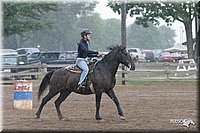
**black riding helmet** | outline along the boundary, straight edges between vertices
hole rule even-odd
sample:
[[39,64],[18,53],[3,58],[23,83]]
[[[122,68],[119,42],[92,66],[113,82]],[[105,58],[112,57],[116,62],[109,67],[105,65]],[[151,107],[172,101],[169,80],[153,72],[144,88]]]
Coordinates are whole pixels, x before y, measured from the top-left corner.
[[88,34],[92,34],[92,32],[88,29],[83,29],[81,32],[81,36],[83,37]]

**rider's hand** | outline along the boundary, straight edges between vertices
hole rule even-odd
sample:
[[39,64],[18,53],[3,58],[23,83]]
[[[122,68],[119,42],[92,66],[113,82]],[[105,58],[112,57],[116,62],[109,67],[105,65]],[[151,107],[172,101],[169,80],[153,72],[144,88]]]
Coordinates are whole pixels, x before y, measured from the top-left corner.
[[98,52],[98,55],[96,56],[103,56],[105,54],[102,52]]

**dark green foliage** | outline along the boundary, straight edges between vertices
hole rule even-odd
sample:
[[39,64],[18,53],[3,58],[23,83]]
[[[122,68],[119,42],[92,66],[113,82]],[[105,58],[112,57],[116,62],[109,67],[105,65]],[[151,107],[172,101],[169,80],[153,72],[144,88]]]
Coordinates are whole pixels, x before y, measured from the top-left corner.
[[[105,20],[100,17],[100,15],[94,12],[95,3],[78,3],[74,2],[72,3],[58,3],[56,12],[52,11],[45,13],[38,19],[27,19],[33,22],[40,22],[45,23],[49,22],[51,24],[51,28],[48,27],[36,30],[32,29],[21,32],[21,33],[9,35],[9,36],[4,38],[4,48],[13,48],[15,49],[19,47],[35,47],[40,44],[40,50],[76,50],[77,44],[81,37],[80,32],[83,28],[87,28],[91,29],[93,33],[90,48],[96,50],[106,51],[106,47],[112,45],[121,44],[121,24],[119,19],[107,19]],[[165,26],[157,27],[150,24],[148,28],[144,28],[135,24],[131,24],[127,29],[127,43],[128,47],[138,47],[144,49],[151,49],[166,48],[171,46],[174,42],[173,37],[175,36],[174,31],[169,28]],[[22,28],[26,27],[28,23],[24,23]],[[16,27],[12,29],[18,31],[16,30],[20,27]],[[35,25],[30,23],[30,27]],[[22,21],[21,16],[19,21]],[[168,41],[171,40],[171,42]]]
[[[151,22],[156,25],[159,25],[159,18],[161,18],[169,25],[171,25],[175,20],[179,21],[183,23],[185,27],[186,33],[188,53],[189,58],[194,58],[193,50],[192,27],[192,22],[195,17],[196,13],[196,11],[199,11],[199,3],[195,3],[191,1],[180,2],[176,1],[170,2],[157,1],[151,2],[146,2],[144,3],[140,1],[138,2],[128,2],[126,3],[127,7],[127,13],[131,16],[133,16],[138,15],[136,19],[136,24],[141,25],[145,26],[143,27],[148,27],[148,22]],[[120,2],[113,1],[108,4],[108,6],[112,8],[114,12],[116,12],[120,13]]]
[[[200,15],[200,2],[198,2],[196,6],[197,7],[197,11]],[[200,16],[199,15],[199,17],[200,17]]]
[[171,47],[175,42],[173,38],[175,35],[175,31],[169,28],[170,27],[162,26],[158,27],[150,23],[148,27],[144,28],[145,27],[135,24],[131,25],[128,29],[128,33],[127,35],[128,41],[127,45],[129,46],[127,47],[137,47],[143,49],[163,49]]
[[[132,17],[135,15],[139,15],[136,20],[136,23],[139,24],[144,25],[142,26],[146,27],[148,26],[148,22],[151,22],[157,25],[159,25],[160,24],[158,20],[158,18],[161,18],[166,21],[165,22],[169,24],[169,25],[176,20],[183,22],[187,21],[188,18],[192,19],[194,18],[190,16],[192,15],[193,16],[195,12],[199,8],[195,8],[195,7],[195,3],[194,3],[190,1],[184,3],[178,2],[145,2],[147,3],[139,2],[138,3],[134,2],[126,3],[127,9],[127,13]],[[120,15],[120,2],[111,2],[107,5],[110,6],[114,12],[118,12]],[[196,6],[199,7],[199,2]]]
[[33,30],[39,30],[47,27],[52,26],[52,24],[51,22],[47,22],[42,19],[42,17],[46,14],[51,11],[57,11],[58,9],[57,5],[56,4],[52,4],[42,3],[41,4],[37,3],[3,3],[3,28],[4,26],[3,35],[6,36],[12,35],[15,34],[21,34],[21,33]]

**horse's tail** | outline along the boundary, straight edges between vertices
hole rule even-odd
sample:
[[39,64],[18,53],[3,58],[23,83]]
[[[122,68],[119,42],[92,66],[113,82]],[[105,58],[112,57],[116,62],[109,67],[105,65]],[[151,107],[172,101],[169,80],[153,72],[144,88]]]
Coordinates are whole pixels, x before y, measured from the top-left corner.
[[49,72],[48,72],[43,79],[40,85],[38,93],[38,100],[40,100],[40,98],[44,91],[46,89],[50,82],[50,79],[54,72],[54,70],[53,70]]

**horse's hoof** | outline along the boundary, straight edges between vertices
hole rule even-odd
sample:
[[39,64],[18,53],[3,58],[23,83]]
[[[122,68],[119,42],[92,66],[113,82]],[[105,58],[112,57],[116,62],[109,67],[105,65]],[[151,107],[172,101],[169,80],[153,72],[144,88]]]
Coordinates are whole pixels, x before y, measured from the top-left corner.
[[120,119],[124,121],[127,119],[123,116],[120,116]]
[[42,120],[40,118],[36,116],[35,118],[37,122],[38,120],[38,122]]
[[36,119],[36,121],[41,122],[43,120],[39,119]]
[[98,123],[105,122],[105,120],[104,119],[100,117],[101,118],[96,118],[96,120]]
[[64,117],[58,120],[66,121],[70,121],[69,120],[68,118],[64,118]]
[[40,117],[37,115],[35,115],[35,119],[39,119]]
[[100,119],[95,121],[97,121],[97,123],[101,123],[106,121],[104,119]]

